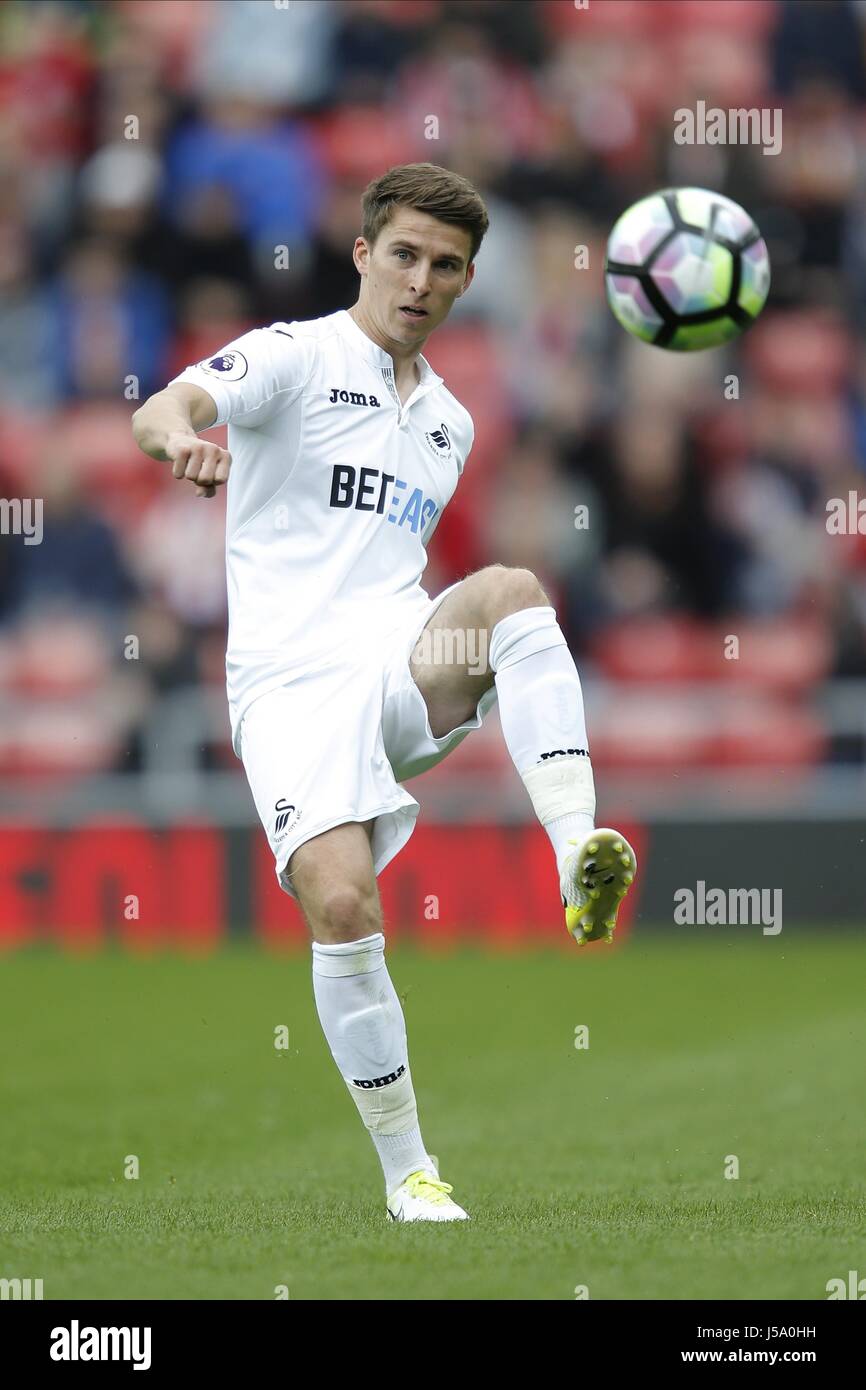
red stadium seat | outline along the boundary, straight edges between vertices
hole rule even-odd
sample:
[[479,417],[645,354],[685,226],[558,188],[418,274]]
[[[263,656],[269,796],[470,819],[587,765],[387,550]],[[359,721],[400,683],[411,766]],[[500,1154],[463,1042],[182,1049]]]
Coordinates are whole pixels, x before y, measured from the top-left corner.
[[705,679],[709,673],[714,647],[714,635],[711,627],[696,620],[679,616],[663,616],[622,622],[606,629],[593,645],[592,655],[602,673],[613,680],[628,682],[679,682]]
[[45,458],[46,466],[54,467],[60,458],[82,482],[91,502],[113,524],[122,529],[158,494],[164,483],[165,468],[151,459],[138,448],[132,435],[130,421],[135,402],[124,405],[88,404],[73,408],[58,415],[52,437],[57,444]]
[[38,460],[43,455],[56,431],[56,421],[52,415],[36,415],[25,412],[3,408],[0,412],[0,457],[4,473],[19,486],[22,495],[32,496],[32,482],[38,466]]
[[713,761],[716,765],[764,768],[770,774],[773,770],[813,766],[820,761],[826,751],[827,735],[819,717],[811,711],[786,706],[783,701],[753,697],[744,701],[726,702],[722,708],[720,725],[713,750]]
[[714,723],[710,709],[690,695],[613,689],[607,693],[601,707],[593,710],[590,722],[592,759],[597,768],[622,768],[632,770],[667,769],[703,765],[711,758]]
[[181,331],[174,342],[166,372],[167,381],[180,374],[187,366],[195,364],[212,355],[216,350],[260,325],[252,319],[221,319],[209,319],[206,323]]
[[508,394],[504,368],[499,357],[496,340],[489,328],[475,323],[440,327],[426,356],[437,373],[443,377],[446,385],[456,390],[459,382],[459,398],[474,419],[475,431],[473,448],[458,490],[461,505],[480,507],[493,470],[509,449],[514,433],[514,421],[507,407]]
[[761,320],[743,342],[750,367],[765,385],[782,393],[813,398],[839,393],[845,386],[854,350],[849,335],[841,322],[827,313],[819,311],[775,313]]
[[656,0],[648,7],[653,13],[654,28],[659,32],[687,32],[704,34],[709,43],[714,35],[734,34],[746,42],[752,41],[759,43],[776,22],[777,16],[775,0]]
[[675,691],[630,690],[607,693],[602,707],[591,714],[591,738],[593,762],[600,769],[613,768],[631,771],[738,766],[784,769],[811,766],[822,758],[826,745],[826,732],[818,716],[809,710],[791,705],[786,699],[754,692],[714,691],[701,700],[694,689],[682,688]]
[[98,626],[81,616],[65,613],[36,619],[17,630],[6,649],[6,659],[2,666],[3,684],[7,690],[33,698],[50,700],[52,709],[72,698],[100,687],[111,676],[111,654],[104,634]]
[[738,659],[725,659],[722,655],[726,635],[720,632],[714,645],[714,663],[717,674],[738,685],[749,684],[792,694],[808,691],[829,675],[833,656],[831,637],[825,625],[809,619],[792,617],[749,622],[732,621],[740,646]]
[[[593,655],[601,672],[612,680],[629,683],[665,682],[670,683],[723,681],[791,693],[807,690],[828,676],[832,659],[831,639],[823,625],[810,619],[793,616],[762,621],[732,618],[726,623],[712,625],[681,617],[664,617],[636,620],[607,629],[593,646]],[[738,656],[726,656],[726,651],[738,651]],[[739,646],[732,647],[731,638],[735,637]]]
[[325,166],[335,179],[355,179],[362,186],[390,166],[411,162],[415,156],[412,138],[382,106],[356,104],[340,106],[309,123],[309,128],[316,141]]
[[618,0],[614,3],[593,0],[583,9],[578,9],[572,4],[563,4],[561,0],[544,0],[542,14],[548,34],[554,43],[580,35],[590,43],[600,36],[645,36],[653,26],[652,6],[644,0]]
[[110,769],[117,761],[121,746],[120,732],[105,717],[105,712],[101,702],[84,700],[79,702],[49,703],[31,703],[16,709],[13,721],[0,732],[0,774],[25,780],[40,776],[76,776]]

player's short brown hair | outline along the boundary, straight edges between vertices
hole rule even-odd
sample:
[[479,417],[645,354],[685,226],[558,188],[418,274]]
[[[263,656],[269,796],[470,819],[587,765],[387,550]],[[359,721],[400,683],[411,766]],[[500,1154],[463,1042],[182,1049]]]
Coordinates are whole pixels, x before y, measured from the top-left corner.
[[368,184],[362,196],[363,217],[361,234],[371,247],[389,220],[393,206],[401,205],[427,214],[451,225],[464,228],[471,237],[470,265],[474,259],[489,225],[489,217],[483,199],[470,182],[460,175],[439,166],[426,162],[392,167],[383,175]]

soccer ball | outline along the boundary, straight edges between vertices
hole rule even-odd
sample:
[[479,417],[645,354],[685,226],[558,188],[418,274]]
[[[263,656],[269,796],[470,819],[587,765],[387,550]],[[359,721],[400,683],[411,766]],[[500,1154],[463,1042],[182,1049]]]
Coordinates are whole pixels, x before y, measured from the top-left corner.
[[643,341],[674,351],[696,351],[723,344],[745,330],[759,314],[767,298],[770,282],[769,255],[756,225],[740,205],[715,192],[699,188],[663,189],[635,203],[617,221],[608,240],[605,268],[606,293],[613,314],[626,330]]

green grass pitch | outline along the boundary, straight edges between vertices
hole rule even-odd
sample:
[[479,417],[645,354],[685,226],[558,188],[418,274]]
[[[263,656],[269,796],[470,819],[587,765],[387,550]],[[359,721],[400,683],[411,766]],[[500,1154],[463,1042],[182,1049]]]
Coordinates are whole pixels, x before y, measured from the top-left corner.
[[[406,1227],[386,1222],[379,1163],[318,1030],[307,955],[279,957],[238,945],[202,960],[101,955],[75,959],[35,950],[4,958],[0,1171],[0,1277],[43,1278],[45,1298],[270,1299],[285,1285],[291,1299],[572,1299],[583,1284],[592,1299],[825,1299],[827,1280],[865,1269],[862,1107],[866,1066],[866,942],[820,930],[768,939],[736,926],[714,935],[638,933],[628,944],[561,952],[421,954],[405,947],[388,952],[391,972],[405,1005],[423,1134],[473,1221],[453,1226]],[[589,1049],[574,1048],[577,1025],[589,1026]],[[140,1177],[124,1178],[126,1155],[138,1156]],[[724,1177],[729,1154],[739,1159],[739,1179]],[[289,1029],[288,1050],[273,1046],[279,1025]]]

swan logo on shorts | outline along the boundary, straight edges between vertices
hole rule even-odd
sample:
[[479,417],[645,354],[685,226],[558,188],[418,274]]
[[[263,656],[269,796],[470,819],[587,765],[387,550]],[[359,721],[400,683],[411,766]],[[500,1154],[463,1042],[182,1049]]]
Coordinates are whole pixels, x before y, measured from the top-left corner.
[[296,813],[296,807],[292,804],[287,803],[284,798],[275,803],[275,810],[277,814],[274,831],[275,838],[279,838],[286,828],[290,820],[293,816],[298,817],[300,813]]
[[209,375],[213,375],[228,381],[239,381],[247,374],[248,368],[247,360],[242,353],[235,351],[223,353],[199,363],[200,368]]
[[425,434],[425,438],[432,451],[440,457],[447,459],[451,458],[451,442],[448,427],[443,421],[438,428]]

